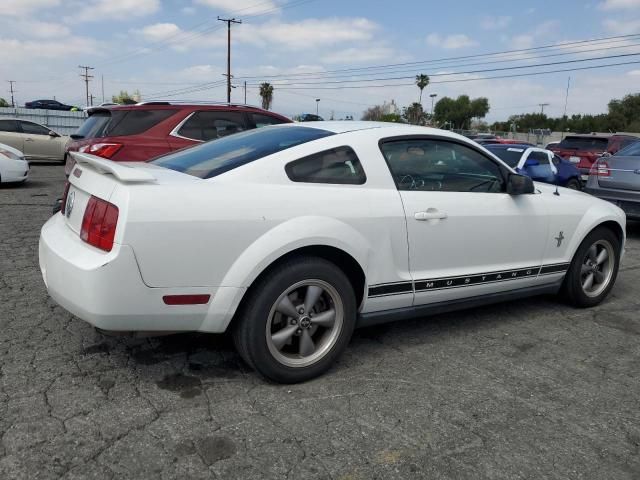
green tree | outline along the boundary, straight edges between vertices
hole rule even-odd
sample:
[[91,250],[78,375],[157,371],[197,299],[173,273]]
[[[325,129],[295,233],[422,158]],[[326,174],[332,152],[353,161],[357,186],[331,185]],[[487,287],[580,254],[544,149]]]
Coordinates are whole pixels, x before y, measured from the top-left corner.
[[485,117],[488,113],[490,109],[489,102],[486,97],[480,97],[475,99],[471,100],[470,105],[470,113],[472,118],[481,119]]
[[266,110],[270,110],[273,100],[274,86],[267,82],[265,82],[260,85],[259,93],[261,97],[262,101],[262,108]]
[[410,123],[416,125],[422,125],[426,123],[426,116],[422,106],[420,103],[414,102],[409,106],[404,108],[403,117]]
[[461,95],[455,99],[448,97],[443,97],[437,102],[434,108],[434,120],[441,125],[447,122],[453,123],[453,128],[463,129],[470,128],[472,118],[484,118],[489,111],[490,107],[488,99],[482,97],[471,100],[468,95]]
[[430,81],[428,75],[424,74],[418,74],[415,78],[415,82],[419,89],[420,90],[419,103],[422,104],[422,97],[424,88],[425,88],[429,85]]
[[0,97],[0,107],[8,107],[10,106],[6,99]]
[[112,102],[119,104],[128,105],[137,103],[140,99],[141,95],[139,90],[134,91],[132,95],[127,92],[129,91],[121,90],[118,95],[112,95]]
[[384,114],[384,109],[382,105],[376,105],[367,109],[362,115],[361,119],[365,121],[381,121]]

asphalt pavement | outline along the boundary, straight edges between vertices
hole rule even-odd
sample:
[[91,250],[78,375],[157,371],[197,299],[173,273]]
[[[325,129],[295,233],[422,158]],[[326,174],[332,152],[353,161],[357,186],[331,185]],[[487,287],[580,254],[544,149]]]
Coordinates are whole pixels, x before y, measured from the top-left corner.
[[225,336],[187,334],[149,339],[105,337],[55,304],[46,294],[38,266],[37,247],[40,226],[49,218],[54,200],[62,194],[64,178],[62,166],[34,165],[30,181],[18,187],[0,187],[0,479],[283,479],[538,479],[640,479],[640,224],[629,224],[627,251],[615,289],[605,304],[590,310],[576,310],[548,296],[356,331],[346,355],[323,377],[295,386],[274,385],[260,379],[242,363]]

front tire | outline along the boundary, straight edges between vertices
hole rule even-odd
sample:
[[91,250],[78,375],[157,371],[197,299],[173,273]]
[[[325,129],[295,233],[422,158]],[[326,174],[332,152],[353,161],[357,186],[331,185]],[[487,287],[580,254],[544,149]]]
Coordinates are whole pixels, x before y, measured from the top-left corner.
[[278,265],[257,281],[251,288],[238,316],[233,333],[234,342],[241,357],[262,376],[279,383],[296,383],[311,379],[325,372],[345,350],[354,330],[356,321],[356,302],[353,288],[344,272],[334,264],[321,258],[309,257],[297,257]]
[[581,191],[582,187],[581,181],[575,178],[571,178],[567,183],[565,186],[565,188]]
[[607,296],[613,287],[616,279],[619,267],[621,245],[619,239],[609,228],[599,227],[590,233],[582,242],[573,259],[563,285],[563,294],[570,304],[580,308],[592,307],[601,303]]

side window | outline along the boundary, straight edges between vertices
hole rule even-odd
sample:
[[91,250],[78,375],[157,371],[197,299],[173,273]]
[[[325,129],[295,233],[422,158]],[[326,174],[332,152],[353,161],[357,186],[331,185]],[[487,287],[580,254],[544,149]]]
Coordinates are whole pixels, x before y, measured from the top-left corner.
[[176,113],[176,110],[166,109],[137,109],[135,110],[124,110],[123,113],[113,117],[113,121],[109,125],[107,131],[105,131],[105,136],[124,136],[140,134],[148,130]]
[[206,141],[224,137],[245,130],[245,126],[243,114],[239,112],[200,111],[191,116],[178,132],[179,135],[196,140]]
[[30,122],[24,121],[20,122],[23,132],[27,134],[40,135],[48,135],[50,130],[40,125]]
[[559,166],[561,163],[561,159],[558,155],[554,154],[552,159],[553,163],[555,166]]
[[289,163],[285,167],[286,173],[290,180],[297,182],[314,183],[337,184],[347,184],[360,185],[366,183],[366,175],[362,166],[355,152],[349,146],[344,146],[311,155]]
[[19,127],[18,122],[14,120],[0,120],[0,131],[6,132],[21,133],[21,131]]
[[381,146],[381,150],[388,164],[399,190],[440,191],[463,192],[490,192],[495,193],[504,191],[504,179],[499,166],[487,157],[473,149],[464,145],[444,140],[415,139],[386,141]]
[[263,114],[251,113],[250,116],[252,120],[256,127],[256,128],[260,128],[265,126],[284,123],[283,121],[277,118]]

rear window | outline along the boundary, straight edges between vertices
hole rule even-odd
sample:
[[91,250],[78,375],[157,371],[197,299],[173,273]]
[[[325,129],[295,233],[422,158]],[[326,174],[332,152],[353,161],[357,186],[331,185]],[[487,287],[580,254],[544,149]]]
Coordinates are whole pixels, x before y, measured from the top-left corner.
[[600,137],[576,137],[568,136],[559,143],[556,148],[565,149],[597,151],[606,151],[608,146],[608,139]]
[[274,126],[273,127],[253,130],[243,132],[172,153],[158,158],[150,163],[174,170],[201,178],[210,178],[269,155],[318,139],[333,135],[333,133],[325,130],[305,127],[296,127]]
[[640,156],[640,141],[637,141],[618,151],[615,155],[616,156]]
[[74,135],[74,138],[84,138],[86,139],[110,136],[123,136],[140,134],[148,130],[169,117],[176,113],[176,110],[113,110],[97,112],[88,117],[83,124]]
[[495,148],[487,147],[489,151],[498,157],[508,165],[513,168],[516,167],[525,150],[526,149],[513,147],[505,148]]

